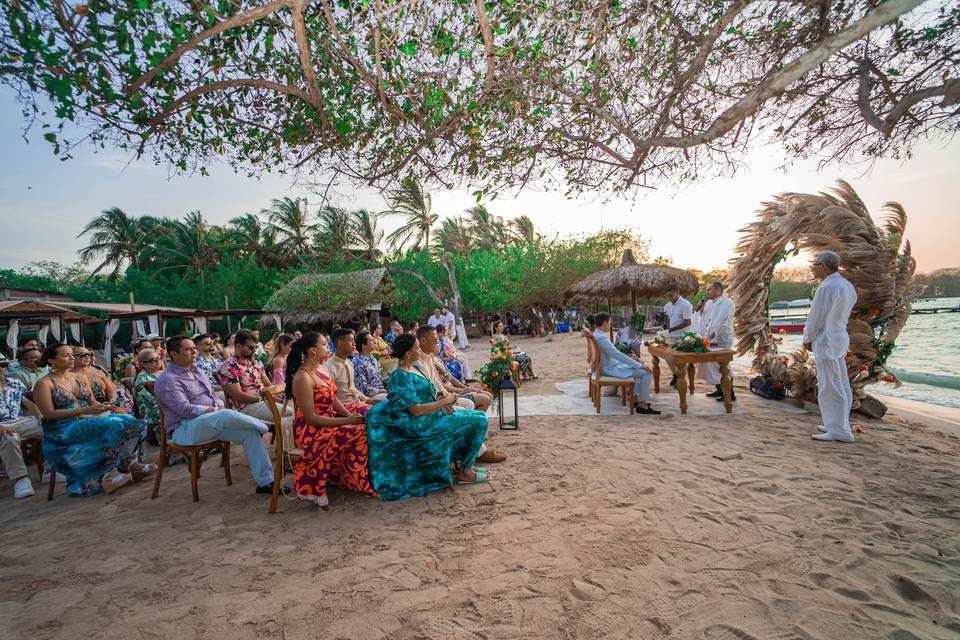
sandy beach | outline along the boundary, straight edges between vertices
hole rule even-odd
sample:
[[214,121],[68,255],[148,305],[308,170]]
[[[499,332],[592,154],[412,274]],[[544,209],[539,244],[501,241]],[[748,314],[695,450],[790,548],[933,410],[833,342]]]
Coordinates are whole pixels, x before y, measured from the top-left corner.
[[[199,503],[192,503],[186,466],[167,469],[159,498],[150,501],[148,482],[92,499],[70,499],[61,485],[53,503],[35,481],[36,497],[14,502],[10,481],[0,481],[0,638],[63,639],[409,639],[580,638],[745,640],[952,639],[960,637],[960,436],[948,414],[926,421],[922,412],[893,409],[884,421],[855,420],[863,429],[854,445],[810,441],[818,423],[816,413],[792,413],[777,403],[747,397],[742,374],[736,384],[742,399],[733,415],[697,413],[697,404],[683,417],[669,388],[653,399],[663,416],[523,416],[519,432],[500,432],[491,420],[491,442],[511,457],[493,468],[493,482],[390,504],[334,489],[327,513],[295,500],[282,500],[278,515],[267,515],[268,496],[256,495],[239,446],[232,462],[234,485],[227,488],[215,459],[204,466]],[[523,385],[520,397],[560,394],[554,385],[584,376],[584,342],[576,336],[514,340],[531,357],[540,380]],[[486,358],[484,341],[468,352],[476,371]]]

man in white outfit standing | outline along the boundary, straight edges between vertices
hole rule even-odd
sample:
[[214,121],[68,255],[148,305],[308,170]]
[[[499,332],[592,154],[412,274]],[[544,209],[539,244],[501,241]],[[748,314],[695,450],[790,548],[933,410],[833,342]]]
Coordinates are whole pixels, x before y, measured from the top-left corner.
[[849,420],[852,403],[852,396],[845,359],[849,347],[848,320],[857,299],[855,288],[838,273],[841,259],[835,252],[826,251],[817,254],[811,266],[812,274],[823,282],[815,294],[805,325],[803,336],[804,347],[813,351],[818,379],[818,402],[823,423],[818,429],[823,433],[812,435],[813,439],[825,441],[854,442]]
[[[735,304],[724,292],[724,285],[719,282],[713,282],[708,285],[707,294],[710,301],[706,306],[702,321],[701,334],[710,341],[710,346],[725,349],[732,349],[734,341],[734,322]],[[701,363],[700,368],[700,375],[705,382],[715,385],[716,390],[706,395],[719,401],[723,401],[720,367],[719,363]],[[732,390],[732,379],[731,381],[731,400],[735,402],[736,398]]]

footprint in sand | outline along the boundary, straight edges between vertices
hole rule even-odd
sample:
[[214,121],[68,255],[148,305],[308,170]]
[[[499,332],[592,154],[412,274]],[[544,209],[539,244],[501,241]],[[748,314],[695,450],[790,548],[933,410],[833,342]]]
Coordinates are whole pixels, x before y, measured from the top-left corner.
[[726,625],[718,624],[704,629],[702,633],[704,640],[758,640],[757,636],[755,636],[739,628]]
[[442,619],[434,618],[424,621],[420,626],[420,631],[428,640],[480,640],[481,636],[464,628],[453,621]]

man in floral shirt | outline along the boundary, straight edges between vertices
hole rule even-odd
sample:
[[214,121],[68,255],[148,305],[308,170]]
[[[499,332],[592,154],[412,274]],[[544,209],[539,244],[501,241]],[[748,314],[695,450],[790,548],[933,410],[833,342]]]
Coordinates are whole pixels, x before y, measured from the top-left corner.
[[[0,458],[10,479],[15,481],[14,494],[16,499],[25,498],[35,494],[22,456],[21,445],[22,440],[42,437],[39,409],[25,397],[27,390],[24,384],[15,378],[6,378],[0,375]],[[26,409],[28,415],[22,415],[22,409]]]
[[202,334],[195,337],[194,340],[198,353],[195,366],[206,374],[210,382],[215,388],[219,388],[219,382],[217,378],[217,374],[222,367],[223,361],[216,355],[213,338],[210,334]]
[[[228,408],[232,408],[246,415],[259,419],[272,426],[273,422],[273,415],[266,403],[261,397],[263,388],[271,386],[271,382],[266,375],[263,365],[255,356],[258,341],[253,333],[245,330],[237,331],[234,342],[235,355],[225,360],[221,366],[217,376],[226,398]],[[292,407],[288,407],[285,415],[292,415]]]

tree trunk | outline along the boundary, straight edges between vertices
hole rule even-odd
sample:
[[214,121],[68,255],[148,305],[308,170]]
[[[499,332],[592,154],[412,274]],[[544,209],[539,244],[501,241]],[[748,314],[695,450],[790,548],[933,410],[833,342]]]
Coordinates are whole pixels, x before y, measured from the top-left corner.
[[448,256],[444,256],[441,261],[447,272],[452,293],[452,309],[455,316],[455,328],[457,325],[457,320],[461,319],[461,296],[456,278],[455,269]]

